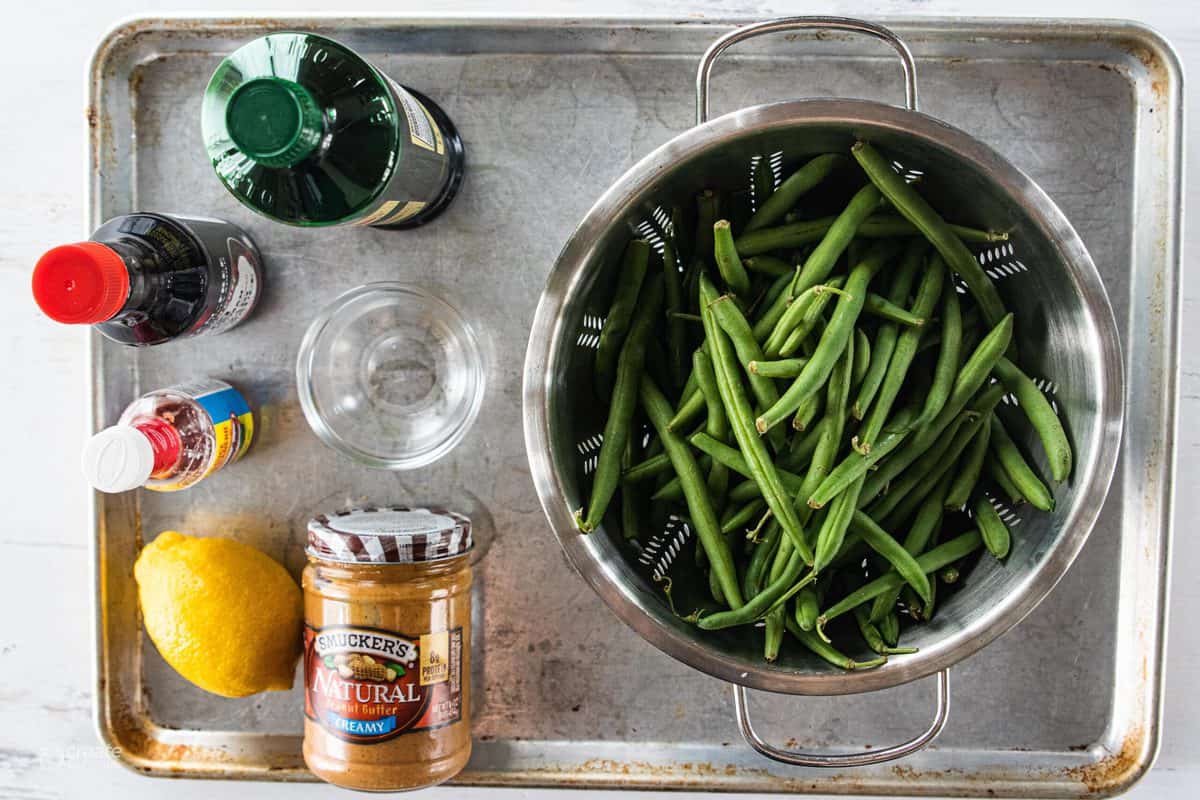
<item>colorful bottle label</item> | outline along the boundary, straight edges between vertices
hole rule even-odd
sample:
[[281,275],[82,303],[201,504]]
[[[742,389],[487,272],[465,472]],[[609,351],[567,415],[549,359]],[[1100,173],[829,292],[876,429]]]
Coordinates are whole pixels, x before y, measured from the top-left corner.
[[360,745],[381,743],[410,732],[433,730],[462,720],[462,682],[463,628],[412,636],[374,628],[334,625],[317,628],[306,625],[304,637],[305,715],[337,739]]
[[[254,432],[254,421],[250,407],[241,393],[228,383],[213,378],[171,387],[167,391],[189,397],[199,405],[209,417],[213,426],[214,445],[213,456],[200,478],[187,481],[186,485],[191,485],[209,476],[226,465],[239,459],[250,446]],[[180,485],[147,486],[160,491],[170,491],[185,487]]]

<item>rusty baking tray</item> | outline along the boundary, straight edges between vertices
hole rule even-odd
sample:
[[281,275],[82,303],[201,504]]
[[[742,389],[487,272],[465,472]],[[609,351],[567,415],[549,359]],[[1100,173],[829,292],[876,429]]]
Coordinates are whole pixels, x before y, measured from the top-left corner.
[[[1178,364],[1181,77],[1178,61],[1162,38],[1132,23],[958,20],[889,21],[919,57],[925,109],[991,144],[1045,188],[1073,222],[1100,268],[1121,328],[1129,387],[1127,432],[1112,493],[1085,550],[1058,589],[1016,630],[955,669],[955,710],[937,744],[897,765],[833,772],[788,768],[764,760],[739,741],[726,687],[660,654],[620,623],[567,566],[541,513],[527,470],[521,423],[521,371],[532,312],[555,255],[591,202],[636,159],[692,124],[692,80],[698,55],[736,21],[317,18],[140,20],[117,27],[98,47],[90,74],[90,223],[140,208],[223,216],[248,228],[263,249],[269,277],[266,301],[250,321],[229,334],[147,350],[124,349],[94,337],[92,348],[93,424],[109,424],[134,394],[205,373],[239,384],[260,412],[261,432],[247,459],[186,493],[95,496],[96,712],[100,732],[131,768],[153,775],[310,781],[300,756],[300,690],[226,701],[200,691],[173,674],[141,632],[131,566],[142,540],[166,528],[238,535],[300,571],[304,523],[314,511],[365,502],[448,502],[475,516],[483,540],[475,600],[474,757],[459,784],[679,788],[774,792],[1070,797],[1120,792],[1148,769],[1158,748]],[[246,39],[280,28],[305,28],[339,38],[447,108],[468,143],[468,176],[461,195],[443,219],[418,231],[302,230],[275,225],[246,211],[215,181],[199,141],[200,93],[220,58]],[[298,406],[292,367],[303,330],[318,308],[354,285],[383,278],[416,281],[440,290],[470,317],[488,344],[488,388],[479,422],[451,455],[419,473],[378,473],[341,460],[308,431]],[[724,66],[713,99],[715,111],[802,94],[900,99],[881,47],[828,35],[779,37],[749,46]],[[885,693],[837,698],[751,699],[764,736],[806,747],[845,750],[894,741],[921,728],[928,716],[932,686],[925,681]]]

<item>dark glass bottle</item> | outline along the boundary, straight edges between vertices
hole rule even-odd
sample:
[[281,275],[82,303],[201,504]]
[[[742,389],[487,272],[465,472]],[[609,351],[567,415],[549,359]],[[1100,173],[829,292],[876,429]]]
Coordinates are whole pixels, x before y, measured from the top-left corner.
[[335,41],[309,33],[289,32],[268,35],[245,44],[220,63],[203,95],[202,136],[217,175],[235,197],[250,208],[276,221],[302,226],[351,224],[403,228],[425,224],[448,206],[462,181],[464,146],[448,116],[428,98],[389,79],[353,51]]
[[128,345],[150,345],[204,333],[219,333],[234,327],[252,312],[263,289],[262,259],[253,241],[242,229],[221,220],[150,213],[136,213],[111,219],[95,231],[90,241],[55,247],[44,254],[35,267],[32,281],[34,298],[48,317],[66,324],[90,324],[109,339]]

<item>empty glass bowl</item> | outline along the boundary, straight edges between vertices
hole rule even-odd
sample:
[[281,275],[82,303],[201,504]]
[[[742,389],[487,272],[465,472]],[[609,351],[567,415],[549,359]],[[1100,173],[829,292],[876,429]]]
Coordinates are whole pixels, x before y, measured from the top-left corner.
[[376,468],[410,469],[428,465],[450,451],[464,436],[479,412],[484,390],[484,368],[478,342],[469,324],[452,305],[414,285],[383,282],[364,285],[340,296],[315,318],[302,340],[297,365],[299,400],[310,427],[324,443],[359,463]]

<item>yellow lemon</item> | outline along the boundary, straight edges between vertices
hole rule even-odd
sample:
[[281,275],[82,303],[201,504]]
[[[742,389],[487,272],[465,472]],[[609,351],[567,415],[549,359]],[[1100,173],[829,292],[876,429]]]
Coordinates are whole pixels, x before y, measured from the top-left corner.
[[255,548],[227,538],[194,538],[166,530],[142,550],[133,568],[145,627],[161,655],[180,675],[201,688],[225,697],[240,697],[267,690],[288,690],[292,685],[301,643],[303,604],[301,591],[285,567]]

